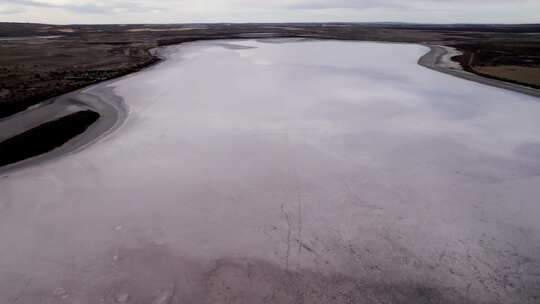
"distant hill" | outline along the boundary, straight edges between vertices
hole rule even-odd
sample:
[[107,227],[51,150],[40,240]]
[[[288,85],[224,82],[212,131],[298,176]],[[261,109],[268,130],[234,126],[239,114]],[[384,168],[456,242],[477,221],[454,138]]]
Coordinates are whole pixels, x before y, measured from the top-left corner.
[[[381,22],[377,23],[265,23],[235,24],[236,27],[249,26],[275,26],[280,27],[294,25],[301,25],[305,27],[338,26],[353,26],[357,28],[397,29],[414,30],[439,31],[453,31],[515,33],[540,33],[540,24],[422,24],[391,22]],[[115,24],[89,25],[54,25],[34,23],[22,23],[0,22],[0,37],[13,37],[30,36],[53,35],[67,35],[79,33],[112,32],[122,32],[144,28],[165,29],[172,27],[188,27],[199,26],[218,27],[223,25],[222,23],[208,24]]]

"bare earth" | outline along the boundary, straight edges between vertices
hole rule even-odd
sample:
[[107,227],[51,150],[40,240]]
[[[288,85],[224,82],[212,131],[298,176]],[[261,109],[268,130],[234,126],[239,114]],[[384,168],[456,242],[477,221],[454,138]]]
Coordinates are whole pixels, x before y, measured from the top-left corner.
[[509,66],[485,67],[479,67],[481,66],[473,68],[480,73],[494,76],[503,79],[514,79],[522,83],[531,85],[540,84],[540,67],[531,67]]

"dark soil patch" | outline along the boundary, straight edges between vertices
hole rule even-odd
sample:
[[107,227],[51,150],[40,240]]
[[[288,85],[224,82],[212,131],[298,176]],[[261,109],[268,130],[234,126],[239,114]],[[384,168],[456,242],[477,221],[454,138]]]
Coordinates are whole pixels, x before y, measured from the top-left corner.
[[8,139],[0,143],[0,166],[11,164],[36,156],[46,153],[62,145],[74,137],[86,131],[88,127],[98,120],[99,114],[90,110],[86,110],[71,114],[43,124],[37,127]]

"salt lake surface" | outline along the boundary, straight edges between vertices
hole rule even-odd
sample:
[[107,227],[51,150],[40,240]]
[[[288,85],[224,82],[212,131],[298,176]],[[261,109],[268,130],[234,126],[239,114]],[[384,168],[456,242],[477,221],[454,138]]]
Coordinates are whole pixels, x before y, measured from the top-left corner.
[[[429,50],[424,46],[331,41],[306,41],[241,40],[190,43],[165,49],[167,60],[157,66],[108,84],[130,107],[126,123],[104,139],[77,153],[0,177],[0,303],[515,303],[538,303],[540,296],[540,99],[471,82],[423,68],[416,61]],[[99,85],[87,90],[98,94],[103,88]]]

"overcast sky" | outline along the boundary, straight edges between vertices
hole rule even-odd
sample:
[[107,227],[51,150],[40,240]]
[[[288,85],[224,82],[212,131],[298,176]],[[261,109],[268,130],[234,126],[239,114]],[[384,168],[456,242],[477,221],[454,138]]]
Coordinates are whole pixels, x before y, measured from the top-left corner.
[[448,23],[540,23],[540,0],[162,0],[156,1],[146,0],[0,0],[0,21],[33,22],[62,24],[79,23],[178,23],[201,22],[324,22],[331,21],[354,22],[385,21]]

